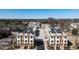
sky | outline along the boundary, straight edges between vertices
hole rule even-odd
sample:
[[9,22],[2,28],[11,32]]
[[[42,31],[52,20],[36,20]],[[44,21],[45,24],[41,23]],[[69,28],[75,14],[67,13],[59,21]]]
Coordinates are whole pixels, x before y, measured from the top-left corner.
[[45,19],[50,17],[53,18],[58,18],[56,19],[63,18],[68,18],[72,19],[75,18],[79,18],[79,9],[0,9],[0,19],[43,19],[41,18]]

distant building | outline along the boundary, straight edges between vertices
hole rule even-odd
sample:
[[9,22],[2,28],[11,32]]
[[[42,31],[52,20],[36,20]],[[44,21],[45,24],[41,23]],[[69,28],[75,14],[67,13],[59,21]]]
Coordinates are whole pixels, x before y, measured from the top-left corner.
[[28,43],[28,34],[26,32],[23,37],[24,37],[24,44],[27,45]]
[[71,31],[73,29],[79,29],[79,23],[71,23],[70,26]]
[[[49,33],[50,33],[50,37],[49,37],[49,45],[54,47],[54,46],[60,47],[61,46],[61,44],[64,44],[64,47],[67,47],[68,39],[67,35],[59,29],[54,29],[54,28],[51,28],[49,31],[50,31]],[[51,30],[51,31],[50,30]]]
[[22,34],[23,33],[17,33],[16,38],[17,42],[17,46],[21,46]]
[[33,34],[29,34],[29,42],[30,46],[34,46],[34,35]]
[[30,33],[31,34],[23,33],[19,33],[16,35],[17,45],[17,46],[26,45],[26,47],[29,43],[30,46],[34,46],[34,35]]

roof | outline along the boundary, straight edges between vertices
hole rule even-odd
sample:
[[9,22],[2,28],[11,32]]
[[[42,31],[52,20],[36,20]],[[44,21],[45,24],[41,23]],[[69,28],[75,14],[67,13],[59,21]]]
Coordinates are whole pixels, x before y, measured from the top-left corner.
[[56,33],[61,33],[63,32],[59,29],[58,29],[54,31],[56,31]]
[[54,28],[51,27],[50,29],[52,33],[56,33],[55,32]]
[[35,27],[31,26],[29,28],[29,26],[23,30],[23,33],[33,33],[33,28]]
[[27,35],[27,33],[23,34],[26,35]]
[[30,33],[30,36],[34,36],[34,35]]
[[50,33],[50,36],[55,36],[57,34],[53,33]]
[[67,34],[63,32],[61,33],[65,36],[67,36]]
[[63,34],[59,33],[56,33],[57,36],[61,36]]

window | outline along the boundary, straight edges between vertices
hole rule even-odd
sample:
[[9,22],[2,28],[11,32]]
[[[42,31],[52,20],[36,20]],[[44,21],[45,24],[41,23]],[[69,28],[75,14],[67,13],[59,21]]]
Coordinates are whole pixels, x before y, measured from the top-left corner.
[[27,40],[24,41],[27,42]]
[[65,44],[64,44],[65,46],[67,45]]
[[65,44],[67,42],[65,39]]
[[68,36],[63,37],[66,39],[67,37]]
[[59,39],[59,36],[57,36],[57,39]]
[[20,42],[20,40],[17,41]]
[[32,36],[31,37],[32,39]]
[[20,38],[20,36],[17,37]]
[[63,42],[63,40],[60,40],[60,42]]
[[27,38],[27,36],[24,37]]
[[53,39],[53,36],[50,37]]
[[53,41],[54,40],[50,41],[53,42]]
[[55,44],[50,44],[53,45]]
[[32,40],[31,41],[32,43]]
[[57,42],[59,42],[58,39]]
[[59,45],[58,43],[57,45]]

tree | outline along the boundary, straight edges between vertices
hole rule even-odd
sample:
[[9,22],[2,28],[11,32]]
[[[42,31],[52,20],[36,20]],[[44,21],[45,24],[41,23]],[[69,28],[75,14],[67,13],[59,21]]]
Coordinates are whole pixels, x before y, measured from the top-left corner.
[[73,29],[72,32],[73,35],[78,35],[78,30],[77,29]]

